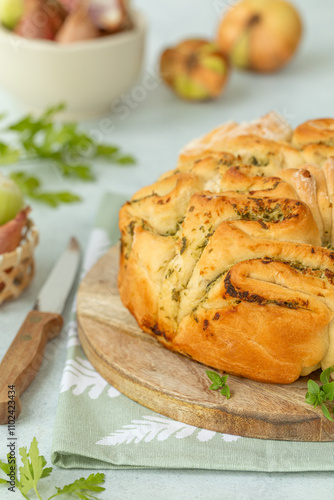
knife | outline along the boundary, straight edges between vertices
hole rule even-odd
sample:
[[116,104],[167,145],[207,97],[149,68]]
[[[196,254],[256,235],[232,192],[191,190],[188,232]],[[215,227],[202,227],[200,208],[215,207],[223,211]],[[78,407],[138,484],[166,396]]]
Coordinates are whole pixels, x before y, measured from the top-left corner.
[[14,424],[21,411],[21,405],[20,396],[34,379],[42,363],[44,350],[47,341],[59,335],[63,325],[63,319],[61,315],[78,270],[80,258],[80,249],[77,240],[72,237],[68,245],[55,264],[50,274],[41,289],[32,310],[28,314],[3,359],[0,365],[0,424]]

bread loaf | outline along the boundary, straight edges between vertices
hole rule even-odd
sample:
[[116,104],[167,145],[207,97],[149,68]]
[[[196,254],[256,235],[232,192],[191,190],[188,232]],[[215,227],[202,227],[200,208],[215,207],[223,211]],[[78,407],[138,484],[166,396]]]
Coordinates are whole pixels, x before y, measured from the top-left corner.
[[134,316],[142,329],[155,337],[165,346],[216,369],[262,382],[290,383],[320,367],[324,369],[334,364],[334,213],[334,119],[311,120],[293,130],[279,114],[270,113],[254,122],[243,124],[228,122],[201,138],[191,142],[180,154],[176,168],[161,176],[157,182],[138,191],[120,210],[121,250],[118,284],[122,301]]

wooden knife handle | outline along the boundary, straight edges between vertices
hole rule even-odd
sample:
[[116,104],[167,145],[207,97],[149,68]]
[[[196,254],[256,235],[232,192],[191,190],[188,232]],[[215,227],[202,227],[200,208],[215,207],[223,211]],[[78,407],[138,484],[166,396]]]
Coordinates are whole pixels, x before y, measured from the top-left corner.
[[20,414],[21,408],[20,396],[29,385],[35,377],[41,365],[45,346],[48,340],[57,336],[61,331],[63,324],[63,320],[61,315],[53,313],[47,313],[34,310],[30,311],[4,357],[0,365],[0,424],[5,424],[14,423]]

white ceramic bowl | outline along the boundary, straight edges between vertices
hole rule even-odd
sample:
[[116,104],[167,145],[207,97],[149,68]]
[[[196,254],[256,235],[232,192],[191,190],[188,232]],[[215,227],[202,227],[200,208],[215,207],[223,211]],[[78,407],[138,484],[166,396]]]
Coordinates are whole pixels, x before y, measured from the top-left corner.
[[24,108],[33,111],[45,110],[46,107],[65,102],[67,117],[76,119],[87,118],[104,114],[111,110],[113,101],[132,87],[139,74],[143,58],[146,29],[145,18],[139,13],[133,13],[134,26],[132,30],[93,40],[64,45],[44,40],[30,40],[16,35],[1,27],[0,32],[0,85],[23,104]]

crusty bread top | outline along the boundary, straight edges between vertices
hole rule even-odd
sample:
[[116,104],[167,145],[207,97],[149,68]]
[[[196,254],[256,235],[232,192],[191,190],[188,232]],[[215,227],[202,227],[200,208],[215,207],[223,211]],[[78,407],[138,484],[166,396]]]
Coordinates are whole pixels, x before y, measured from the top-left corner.
[[294,130],[292,138],[292,143],[295,147],[300,148],[307,145],[312,144],[321,144],[330,146],[334,146],[334,120],[330,118],[325,118],[321,119],[316,119],[307,121],[300,125]]
[[164,174],[153,184],[138,191],[120,210],[121,250],[119,288],[122,301],[134,315],[141,328],[157,337],[166,347],[178,351],[215,368],[262,381],[288,383],[320,366],[325,368],[334,364],[334,237],[334,146],[330,138],[334,120],[311,120],[293,130],[285,120],[275,112],[247,124],[227,123],[189,144],[182,150],[175,168]]

